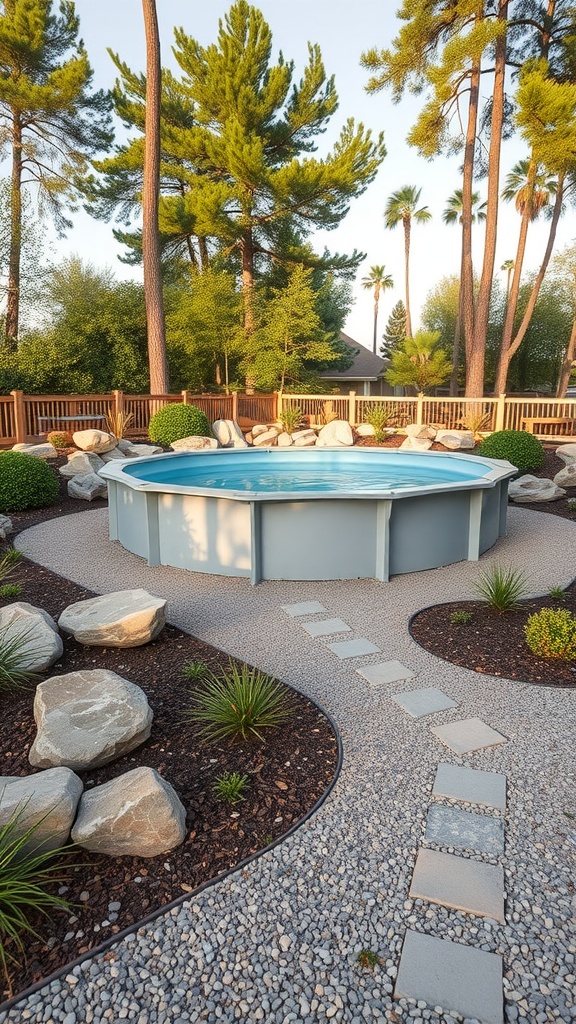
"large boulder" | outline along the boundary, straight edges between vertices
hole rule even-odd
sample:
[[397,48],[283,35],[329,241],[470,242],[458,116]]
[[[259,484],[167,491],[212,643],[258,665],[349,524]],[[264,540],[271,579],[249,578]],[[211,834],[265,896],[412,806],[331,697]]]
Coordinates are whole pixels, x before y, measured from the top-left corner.
[[164,629],[166,601],[150,594],[143,589],[133,589],[120,591],[74,603],[65,609],[59,619],[59,626],[66,633],[71,633],[79,643],[89,646],[122,647],[133,647],[140,646],[154,639]]
[[117,446],[111,450],[107,452],[102,453],[100,457],[103,463],[106,463],[118,460],[127,459],[128,455]]
[[200,435],[195,435],[176,440],[169,446],[175,451],[193,451],[211,449],[217,449],[219,446],[217,439]]
[[278,430],[273,427],[255,436],[253,432],[253,445],[257,447],[276,446],[278,442]]
[[33,826],[35,830],[20,849],[24,855],[35,851],[59,849],[68,842],[83,788],[82,781],[68,767],[57,767],[25,777],[0,777],[0,829],[16,814],[17,821],[11,833],[14,839],[22,837]]
[[74,432],[73,437],[74,444],[81,450],[99,453],[110,451],[117,446],[117,438],[112,434],[102,430],[90,428]]
[[568,463],[554,476],[553,481],[558,487],[569,488],[576,487],[576,461]]
[[222,448],[240,448],[249,447],[238,424],[235,421],[219,419],[212,424],[212,432]]
[[450,450],[473,449],[475,446],[474,434],[472,430],[444,429],[439,429],[436,434],[435,440]]
[[83,476],[89,474],[97,473],[105,464],[102,458],[97,454],[93,452],[76,452],[68,456],[68,460],[59,470],[60,475],[70,479],[77,476]]
[[574,463],[576,464],[576,443],[567,443],[559,446],[555,451],[555,455],[563,461],[567,465]]
[[96,473],[89,473],[84,475],[74,477],[68,481],[67,489],[69,497],[84,500],[91,501],[97,498],[103,498],[107,496],[107,482],[100,476]]
[[316,444],[317,436],[315,431],[310,428],[305,428],[292,433],[291,436],[294,446],[299,447],[313,446]]
[[343,420],[334,420],[321,428],[317,440],[318,447],[347,446],[352,446],[354,443],[353,431],[349,423]]
[[563,497],[566,492],[550,479],[540,478],[527,474],[515,480],[510,481],[508,488],[508,494],[511,499],[518,503],[549,502]]
[[13,446],[13,450],[38,457],[38,458],[45,459],[57,458],[60,454],[58,450],[50,443],[41,443],[37,444],[29,443],[18,443]]
[[163,453],[164,449],[156,445],[152,444],[136,443],[138,444],[129,444],[128,448],[118,446],[120,450],[129,457],[135,458],[138,457],[147,457]]
[[17,602],[0,609],[0,634],[4,640],[20,638],[22,645],[19,654],[19,667],[29,672],[44,672],[60,658],[63,652],[63,645],[56,623],[46,611],[24,602]]
[[34,715],[37,727],[37,734],[29,753],[29,761],[34,767],[43,768],[63,766],[76,770],[88,770],[110,762],[133,750],[149,737],[153,715],[144,692],[135,684],[108,670],[96,669],[79,671],[49,678],[37,687],[34,702]]
[[186,836],[185,809],[172,786],[150,767],[139,767],[109,782],[84,792],[72,832],[73,841],[92,852],[115,856],[154,857],[168,852],[181,844]]
[[0,540],[6,540],[9,535],[13,533],[13,526],[12,521],[9,517],[4,515],[0,515]]
[[257,424],[252,427],[251,432],[253,438],[257,437],[261,434],[265,433],[271,429],[268,425],[264,424]]
[[358,425],[356,429],[356,433],[361,437],[373,437],[376,432],[373,424],[363,423]]
[[430,449],[433,443],[431,439],[424,437],[407,436],[399,447],[402,449],[407,449],[419,451],[425,451]]
[[404,429],[407,436],[419,439],[425,439],[434,440],[437,432],[435,428],[429,425],[414,424],[408,424]]
[[282,431],[277,437],[277,443],[278,447],[287,447],[292,446],[293,442],[291,435],[287,431]]

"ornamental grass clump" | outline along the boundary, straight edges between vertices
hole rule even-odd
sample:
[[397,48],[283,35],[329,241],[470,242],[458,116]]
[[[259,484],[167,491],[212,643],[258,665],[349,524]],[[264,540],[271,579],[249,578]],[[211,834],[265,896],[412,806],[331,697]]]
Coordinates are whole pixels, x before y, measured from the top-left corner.
[[191,436],[211,436],[210,424],[204,412],[194,405],[179,403],[167,404],[151,417],[148,432],[151,441],[168,447],[175,441]]
[[296,430],[302,425],[303,415],[301,408],[296,406],[297,407],[289,407],[282,409],[280,419],[284,432],[291,433]]
[[212,674],[195,694],[186,716],[188,720],[201,726],[201,734],[205,739],[215,742],[226,739],[237,739],[245,742],[254,738],[264,741],[261,730],[277,727],[285,722],[291,711],[284,687],[272,678],[255,669],[231,663],[227,672],[219,677]]
[[220,776],[216,777],[212,788],[215,795],[218,799],[231,804],[234,804],[245,799],[244,793],[248,785],[248,775],[241,775],[239,772],[235,771],[231,773],[225,772]]
[[386,435],[385,429],[393,416],[393,411],[387,410],[382,405],[375,405],[371,406],[367,406],[364,412],[364,422],[374,428],[374,441],[381,442],[385,439]]
[[519,601],[528,593],[528,578],[522,571],[496,565],[490,567],[483,572],[474,587],[484,601],[494,610],[500,613],[514,610],[517,606]]
[[566,609],[543,608],[541,611],[530,616],[524,628],[527,644],[533,654],[539,657],[570,661],[576,660],[576,618]]
[[39,680],[40,676],[28,667],[37,658],[45,654],[45,649],[33,641],[33,627],[19,629],[13,628],[0,630],[0,693],[21,689]]
[[59,484],[55,475],[47,464],[38,457],[19,451],[8,450],[0,453],[0,513],[5,513],[46,506],[55,502],[59,492]]
[[545,451],[542,442],[527,431],[504,430],[495,432],[483,440],[478,449],[478,454],[486,457],[508,461],[521,472],[527,472],[540,469],[544,463]]

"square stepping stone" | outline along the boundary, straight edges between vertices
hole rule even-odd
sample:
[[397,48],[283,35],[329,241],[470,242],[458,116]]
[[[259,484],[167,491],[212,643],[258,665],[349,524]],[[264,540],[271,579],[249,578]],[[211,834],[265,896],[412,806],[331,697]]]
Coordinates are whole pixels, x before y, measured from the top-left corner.
[[364,677],[372,687],[378,687],[413,678],[416,674],[397,660],[391,660],[377,664],[365,666],[356,670],[358,674]]
[[390,695],[390,698],[414,718],[420,717],[458,706],[455,702],[439,689],[430,687],[417,690],[404,692]]
[[319,637],[351,631],[351,627],[341,619],[337,618],[318,620],[302,624],[304,629],[313,637]]
[[431,728],[431,730],[441,742],[457,753],[464,754],[507,742],[507,738],[477,717],[462,720]]
[[436,797],[444,797],[477,804],[502,810],[506,810],[506,778],[504,774],[457,766],[446,763],[440,763],[438,767],[432,793]]
[[410,896],[482,917],[486,917],[504,923],[504,881],[503,868],[428,849],[421,849],[418,853],[410,890]]
[[360,637],[346,641],[332,643],[328,644],[329,649],[341,659],[356,657],[380,652],[381,649],[365,638]]
[[454,1010],[465,1018],[474,1018],[486,1024],[503,1024],[503,992],[502,988],[503,966],[500,956],[473,947],[408,930],[404,942],[394,992],[394,999],[405,998],[424,1001],[431,1007],[441,1006],[446,1011]]
[[302,602],[280,606],[286,613],[293,617],[327,612],[327,609],[317,601],[306,601]]
[[428,810],[425,836],[426,840],[440,845],[472,850],[497,856],[504,853],[504,825],[502,821],[492,817],[471,813],[458,808],[432,804]]

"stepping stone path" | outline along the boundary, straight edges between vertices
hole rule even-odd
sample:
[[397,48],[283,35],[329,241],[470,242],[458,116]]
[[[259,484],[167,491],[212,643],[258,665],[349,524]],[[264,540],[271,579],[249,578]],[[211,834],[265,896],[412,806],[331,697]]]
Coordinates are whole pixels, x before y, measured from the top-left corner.
[[345,623],[342,619],[336,618],[331,619],[326,619],[303,624],[303,627],[309,634],[313,638],[342,633],[351,631],[351,627]]
[[356,657],[380,652],[380,648],[365,638],[358,638],[356,639],[338,642],[328,644],[328,648],[341,659]]
[[364,677],[369,683],[374,688],[413,678],[416,674],[397,660],[392,660],[384,662],[365,666],[356,670],[358,674]]
[[507,740],[504,736],[475,716],[469,719],[461,720],[436,727],[431,730],[441,742],[458,754],[465,754],[489,747],[505,743]]
[[307,601],[281,606],[286,613],[292,617],[297,617],[301,616],[327,612],[327,609],[323,605],[316,601]]
[[390,695],[391,699],[413,717],[417,718],[455,707],[456,703],[439,689],[433,687]]
[[438,767],[432,793],[433,797],[443,797],[474,804],[482,805],[504,811],[506,807],[506,776],[499,773],[441,763]]
[[410,896],[504,923],[504,877],[502,867],[484,863],[428,849],[421,849],[418,853],[410,890]]
[[460,848],[498,856],[504,853],[504,826],[502,821],[491,816],[472,813],[457,808],[440,805],[431,805],[427,814],[425,838],[428,842],[443,846]]

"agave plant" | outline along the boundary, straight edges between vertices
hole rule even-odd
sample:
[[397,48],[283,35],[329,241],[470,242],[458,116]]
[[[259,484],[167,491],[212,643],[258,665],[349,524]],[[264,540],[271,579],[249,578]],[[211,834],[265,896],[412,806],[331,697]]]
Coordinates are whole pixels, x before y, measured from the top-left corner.
[[214,742],[228,738],[247,740],[255,737],[263,741],[261,730],[281,725],[289,715],[290,709],[284,688],[274,679],[255,669],[231,663],[227,672],[219,677],[212,674],[194,694],[191,705],[186,714],[187,720],[200,724],[202,736]]

